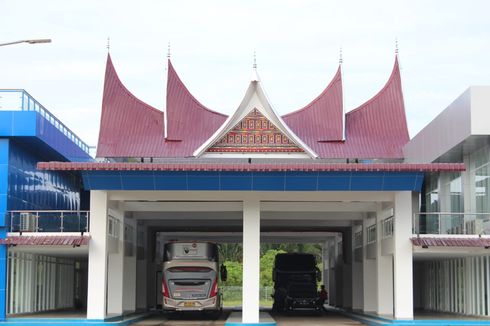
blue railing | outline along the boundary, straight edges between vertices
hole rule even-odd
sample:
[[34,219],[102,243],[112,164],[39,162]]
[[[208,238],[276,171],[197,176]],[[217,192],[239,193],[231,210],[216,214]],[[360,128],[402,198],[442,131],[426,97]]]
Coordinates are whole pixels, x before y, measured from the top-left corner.
[[9,232],[89,232],[89,211],[54,211],[44,210],[42,211],[10,211],[8,212],[10,220]]
[[90,147],[84,142],[73,132],[43,106],[30,95],[29,93],[22,89],[0,89],[0,110],[10,110],[33,111],[37,112],[68,138],[85,152],[89,154]]

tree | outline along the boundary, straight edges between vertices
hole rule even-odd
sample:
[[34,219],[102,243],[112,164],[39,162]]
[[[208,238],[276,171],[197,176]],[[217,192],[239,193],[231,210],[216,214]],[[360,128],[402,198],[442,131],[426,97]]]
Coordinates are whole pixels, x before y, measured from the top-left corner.
[[223,283],[228,286],[241,286],[242,284],[242,264],[241,262],[231,261],[225,261],[224,263],[227,269],[227,281]]
[[269,250],[263,254],[260,260],[260,285],[263,286],[273,286],[272,273],[274,262],[275,256],[280,253],[285,253],[285,251],[281,250],[277,250],[271,249]]

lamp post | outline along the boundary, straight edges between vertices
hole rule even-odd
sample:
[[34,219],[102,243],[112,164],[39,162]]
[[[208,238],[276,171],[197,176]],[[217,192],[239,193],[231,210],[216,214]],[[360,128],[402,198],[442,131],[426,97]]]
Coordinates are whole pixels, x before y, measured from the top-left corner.
[[12,42],[4,43],[0,43],[0,46],[4,46],[17,44],[24,43],[32,44],[47,43],[51,43],[51,39],[28,39],[26,40],[21,40]]

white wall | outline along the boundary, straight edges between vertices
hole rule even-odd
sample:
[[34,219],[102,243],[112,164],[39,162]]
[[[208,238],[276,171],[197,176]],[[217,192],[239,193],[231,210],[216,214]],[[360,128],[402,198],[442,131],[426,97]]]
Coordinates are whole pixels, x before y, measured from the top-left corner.
[[75,260],[73,259],[51,257],[47,256],[28,253],[10,252],[8,255],[8,276],[7,314],[13,314],[30,313],[63,309],[74,308],[74,304],[75,286],[74,282],[75,268]]

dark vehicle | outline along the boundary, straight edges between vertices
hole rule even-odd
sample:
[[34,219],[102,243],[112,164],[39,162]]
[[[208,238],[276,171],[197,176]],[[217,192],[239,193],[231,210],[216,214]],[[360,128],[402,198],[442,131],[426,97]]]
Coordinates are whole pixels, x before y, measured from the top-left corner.
[[322,304],[317,289],[317,283],[321,278],[320,270],[317,268],[315,256],[311,254],[297,253],[291,254],[278,254],[275,258],[273,273],[274,288],[273,301],[273,309],[279,311],[288,311],[302,309],[310,309],[320,311]]

